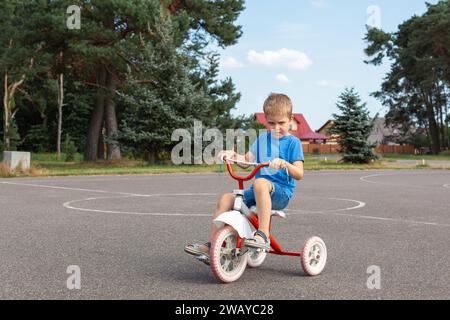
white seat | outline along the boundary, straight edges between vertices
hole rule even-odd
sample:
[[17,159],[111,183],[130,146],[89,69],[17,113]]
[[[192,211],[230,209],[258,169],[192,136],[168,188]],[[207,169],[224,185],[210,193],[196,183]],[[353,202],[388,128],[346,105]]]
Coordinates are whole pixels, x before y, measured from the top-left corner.
[[[287,218],[287,216],[285,212],[277,210],[272,210],[271,215],[274,216],[279,217],[283,219]],[[249,210],[255,213],[257,212],[256,210],[256,206],[252,206]]]

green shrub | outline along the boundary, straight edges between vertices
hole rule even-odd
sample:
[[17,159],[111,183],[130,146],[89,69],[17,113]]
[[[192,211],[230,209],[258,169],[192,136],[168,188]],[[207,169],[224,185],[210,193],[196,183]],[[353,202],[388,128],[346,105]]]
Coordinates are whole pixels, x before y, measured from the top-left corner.
[[414,146],[417,149],[428,147],[431,147],[431,143],[428,138],[427,135],[420,133],[416,133],[411,136],[408,142]]
[[49,144],[48,139],[49,135],[47,126],[40,124],[31,126],[23,140],[22,147],[26,149],[34,152],[41,153],[49,150]]
[[75,156],[77,152],[74,141],[71,138],[69,134],[66,134],[66,138],[64,142],[64,146],[63,151],[64,152],[66,156],[65,161],[68,162],[72,162],[75,160]]
[[17,151],[18,148],[21,144],[21,139],[16,122],[13,120],[11,120],[9,131],[10,145],[10,149],[5,151]]

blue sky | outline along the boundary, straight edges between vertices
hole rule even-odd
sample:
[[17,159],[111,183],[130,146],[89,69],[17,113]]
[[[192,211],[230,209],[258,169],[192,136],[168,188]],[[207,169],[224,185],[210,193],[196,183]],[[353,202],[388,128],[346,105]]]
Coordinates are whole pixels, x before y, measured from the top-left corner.
[[[237,44],[220,51],[221,55],[220,78],[231,77],[242,97],[233,114],[249,114],[262,111],[262,103],[270,92],[281,92],[290,96],[294,105],[294,112],[304,114],[312,129],[316,130],[337,112],[336,104],[339,94],[347,87],[355,86],[373,116],[379,111],[384,115],[385,110],[377,100],[370,97],[370,93],[379,89],[383,78],[389,69],[388,65],[376,67],[364,64],[365,56],[363,52],[365,45],[363,38],[366,31],[365,24],[379,24],[384,31],[395,31],[398,25],[415,14],[420,15],[426,11],[425,1],[421,0],[270,0],[246,0],[246,8],[237,21],[243,27],[243,35]],[[437,3],[437,0],[428,0],[429,3]]]

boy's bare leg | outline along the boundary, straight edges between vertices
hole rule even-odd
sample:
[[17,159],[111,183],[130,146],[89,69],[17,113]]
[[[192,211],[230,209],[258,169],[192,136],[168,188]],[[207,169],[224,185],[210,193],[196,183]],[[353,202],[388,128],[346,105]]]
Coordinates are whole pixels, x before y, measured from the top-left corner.
[[[222,195],[217,204],[215,212],[213,216],[213,220],[221,214],[232,209],[234,204],[235,196],[233,193],[229,193]],[[211,229],[209,241],[213,242],[212,241],[214,238],[218,230],[216,226],[213,224],[211,224]],[[204,245],[201,245],[199,249],[205,252],[208,252],[209,248]]]
[[[235,199],[235,195],[232,193],[227,193],[222,196],[218,202],[213,218],[214,219],[216,218],[221,214],[225,212],[229,211],[233,208]],[[212,241],[212,240],[215,236],[218,230],[217,227],[213,224],[211,224],[211,231],[209,240]]]
[[270,193],[272,190],[272,184],[265,179],[256,179],[253,185],[255,195],[255,199],[257,204],[257,209],[259,224],[259,229],[263,232],[269,237],[270,222],[272,205],[271,200]]

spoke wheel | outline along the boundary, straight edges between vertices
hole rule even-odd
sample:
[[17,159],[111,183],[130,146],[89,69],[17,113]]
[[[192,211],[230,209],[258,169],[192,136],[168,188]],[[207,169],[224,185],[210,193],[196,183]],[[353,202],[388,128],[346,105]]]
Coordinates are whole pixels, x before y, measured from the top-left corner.
[[218,232],[213,240],[211,250],[210,265],[213,273],[218,280],[224,283],[228,283],[233,282],[239,279],[245,270],[247,264],[248,254],[240,255],[238,253],[238,249],[236,248],[238,236],[236,231],[232,228],[227,226],[219,231]]
[[265,260],[267,256],[267,252],[263,251],[251,250],[249,250],[248,254],[247,252],[248,258],[248,263],[247,261],[248,266],[252,268],[256,268],[262,265]]
[[320,274],[323,270],[326,264],[327,256],[327,251],[326,246],[324,242],[321,238],[317,237],[312,237],[307,240],[304,245],[301,257],[301,262],[302,268],[305,273],[310,276],[315,276]]

